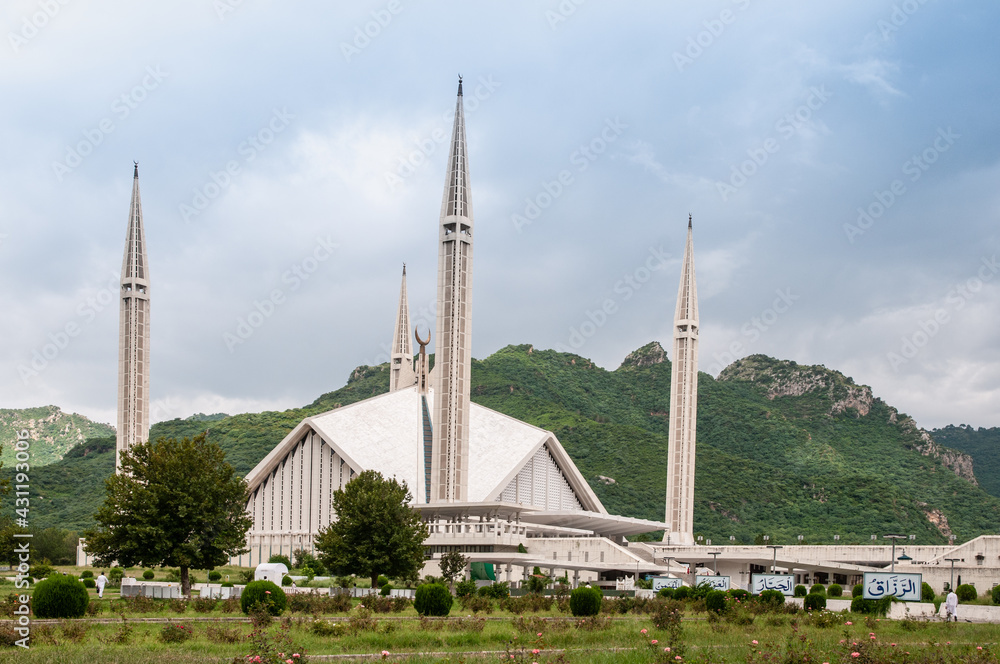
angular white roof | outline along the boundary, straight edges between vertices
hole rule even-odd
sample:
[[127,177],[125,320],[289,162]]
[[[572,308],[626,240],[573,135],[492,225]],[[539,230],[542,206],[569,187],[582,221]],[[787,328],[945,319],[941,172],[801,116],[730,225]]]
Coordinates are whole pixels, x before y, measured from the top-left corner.
[[[424,446],[421,396],[415,386],[377,396],[305,419],[248,474],[246,479],[252,491],[311,428],[349,463],[356,473],[371,469],[406,483],[417,502],[424,502]],[[470,412],[470,465],[468,494],[470,502],[495,502],[507,486],[544,445],[569,485],[584,510],[607,514],[605,509],[552,433],[485,407],[473,403]],[[432,389],[427,395],[428,412],[432,414],[434,397]]]

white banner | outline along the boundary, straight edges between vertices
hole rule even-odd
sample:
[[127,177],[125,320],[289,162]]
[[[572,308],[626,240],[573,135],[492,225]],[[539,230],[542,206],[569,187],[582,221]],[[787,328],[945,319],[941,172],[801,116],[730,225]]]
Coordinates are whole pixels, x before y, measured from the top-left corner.
[[658,591],[663,588],[677,588],[682,586],[682,579],[664,576],[651,576],[652,584],[652,588],[654,591]]
[[764,574],[752,574],[752,588],[751,592],[758,595],[765,590],[779,590],[783,595],[790,596],[794,596],[794,575]]
[[866,572],[864,576],[863,591],[863,598],[876,600],[888,596],[893,596],[900,600],[917,602],[921,601],[922,579],[922,574],[881,572]]
[[707,584],[716,590],[728,591],[730,588],[730,576],[719,576],[697,575],[695,585],[696,587],[702,584]]

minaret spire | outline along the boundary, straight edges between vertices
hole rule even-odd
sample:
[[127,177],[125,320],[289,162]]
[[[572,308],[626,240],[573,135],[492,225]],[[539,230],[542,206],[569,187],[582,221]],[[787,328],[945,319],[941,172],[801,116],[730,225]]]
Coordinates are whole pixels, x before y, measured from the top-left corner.
[[674,320],[668,443],[668,467],[665,522],[669,525],[664,534],[664,541],[671,544],[694,545],[693,525],[698,376],[698,354],[699,322],[696,279],[693,252],[693,233],[690,214]]
[[410,343],[410,331],[406,282],[406,267],[403,263],[401,289],[391,349],[390,363],[391,368],[390,381],[390,392],[407,387],[412,387],[416,379],[413,367],[413,356]]
[[439,226],[438,301],[435,339],[434,398],[431,488],[431,501],[461,502],[468,500],[470,385],[471,361],[471,321],[473,218],[470,191],[462,91],[460,78]]
[[149,276],[138,176],[138,163],[134,161],[134,179],[127,228],[126,243],[120,280],[121,292],[119,348],[118,413],[116,451],[116,471],[121,471],[120,454],[131,446],[148,440],[149,420],[150,305]]

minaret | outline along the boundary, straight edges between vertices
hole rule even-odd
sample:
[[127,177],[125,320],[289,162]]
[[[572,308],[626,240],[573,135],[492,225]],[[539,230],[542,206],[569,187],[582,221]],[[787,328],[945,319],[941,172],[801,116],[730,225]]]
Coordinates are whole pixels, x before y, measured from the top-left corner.
[[413,358],[409,337],[410,331],[408,311],[408,302],[406,286],[406,268],[404,263],[402,274],[401,290],[391,349],[391,357],[390,392],[403,388],[412,387],[416,381],[416,377],[413,367]]
[[462,502],[468,499],[470,384],[471,360],[471,315],[473,224],[463,106],[462,83],[460,76],[454,122],[439,227],[439,252],[435,360],[433,375],[434,402],[431,489],[431,502]]
[[127,236],[120,282],[121,286],[120,331],[119,340],[118,417],[116,453],[116,471],[120,471],[120,454],[135,444],[148,441],[149,421],[150,303],[149,278],[138,178],[138,166],[136,162],[127,229]]
[[698,336],[699,332],[697,291],[693,252],[692,224],[690,215],[674,320],[673,361],[671,375],[668,448],[668,468],[665,522],[669,525],[664,534],[664,541],[674,545],[694,545],[693,525],[698,373]]

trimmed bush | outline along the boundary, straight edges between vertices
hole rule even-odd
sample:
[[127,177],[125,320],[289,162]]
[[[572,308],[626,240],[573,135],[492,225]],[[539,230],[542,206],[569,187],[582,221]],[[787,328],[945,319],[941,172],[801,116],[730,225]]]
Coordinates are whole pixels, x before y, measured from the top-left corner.
[[827,593],[826,587],[822,584],[817,583],[812,586],[809,591],[812,594],[817,594],[826,595]]
[[509,585],[507,582],[495,582],[488,586],[485,586],[479,589],[478,594],[485,597],[500,600],[510,596]]
[[921,602],[933,602],[935,595],[933,590],[929,583],[923,581],[921,589]]
[[978,594],[974,586],[967,584],[962,584],[957,587],[955,591],[960,602],[969,602],[978,598]]
[[780,590],[765,590],[759,595],[759,600],[762,604],[775,607],[783,605],[785,602],[785,596]]
[[414,607],[418,614],[422,616],[447,616],[450,612],[454,599],[446,586],[439,584],[422,584],[416,589]]
[[96,588],[96,583],[95,579],[89,577],[81,579],[81,581],[85,587],[89,589],[92,588]]
[[570,609],[573,616],[594,616],[599,613],[603,602],[603,593],[599,588],[593,587],[580,587],[573,590],[570,595]]
[[29,576],[35,579],[44,579],[53,574],[56,570],[50,566],[45,564],[38,564],[30,567],[28,572]]
[[469,580],[465,580],[456,584],[455,589],[455,593],[457,597],[468,597],[476,594],[477,589],[475,581]]
[[675,599],[675,589],[673,588],[666,587],[660,589],[657,593],[658,597],[666,599]]
[[112,586],[120,586],[122,579],[124,575],[124,571],[120,566],[115,566],[109,570],[108,575],[109,580]]
[[89,603],[89,597],[86,587],[74,577],[66,575],[55,575],[38,583],[35,587],[31,603],[32,611],[37,618],[77,618],[83,616]]
[[808,593],[807,588],[803,585],[799,584],[794,587],[793,596],[796,597],[805,597]]
[[994,605],[1000,605],[1000,584],[999,586],[994,587],[991,595],[992,601]]
[[389,582],[389,579],[384,575],[378,575],[376,582],[376,587],[380,588]]
[[228,582],[223,582],[221,585],[221,587],[234,587],[234,584],[231,582],[226,581]]
[[85,570],[80,574],[80,578],[82,579],[87,578],[92,578],[95,576],[94,575],[93,571],[89,570]]
[[863,588],[862,584],[855,584],[852,588],[852,597],[856,598],[863,596]]
[[827,595],[830,597],[841,597],[843,594],[843,590],[841,585],[837,584],[831,584],[827,589]]
[[387,583],[382,585],[379,593],[381,596],[388,597],[393,587],[390,583]]
[[290,586],[292,585],[294,581],[293,580],[290,576],[286,574],[282,578],[282,586]]
[[222,576],[221,572],[215,570],[211,570],[208,575],[208,579],[213,582],[221,580]]
[[280,563],[284,564],[288,569],[292,569],[293,566],[288,556],[281,554],[274,554],[269,557],[268,563]]
[[888,611],[892,597],[884,597],[878,600],[869,600],[862,597],[854,597],[851,604],[851,612],[880,616],[885,616]]
[[280,615],[285,609],[287,605],[287,599],[283,590],[271,581],[260,580],[248,583],[242,592],[240,599],[240,607],[244,613],[248,614],[251,608],[258,602],[267,606],[270,614],[276,616]]
[[728,591],[729,595],[735,599],[742,601],[745,601],[750,594],[747,590],[740,588],[733,588]]
[[817,593],[809,593],[804,599],[803,605],[806,610],[821,610],[826,608],[827,600],[825,594]]
[[674,590],[673,598],[677,600],[684,600],[690,597],[691,593],[691,590],[689,586],[680,586]]
[[143,579],[147,580],[151,580],[155,578],[155,573],[151,570],[145,570],[142,575]]
[[707,610],[718,614],[723,612],[726,610],[727,606],[726,600],[727,596],[726,592],[719,590],[711,590],[706,594],[704,599],[706,608]]

